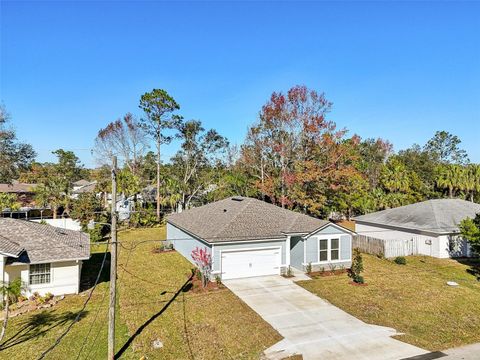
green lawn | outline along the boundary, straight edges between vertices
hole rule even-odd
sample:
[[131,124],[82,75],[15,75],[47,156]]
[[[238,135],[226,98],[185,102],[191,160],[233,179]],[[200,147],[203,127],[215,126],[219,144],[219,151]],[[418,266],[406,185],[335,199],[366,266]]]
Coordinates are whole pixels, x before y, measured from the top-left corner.
[[[419,256],[407,258],[408,264],[404,266],[369,255],[364,255],[365,277],[368,286],[363,287],[350,285],[347,275],[330,276],[297,283],[305,288],[368,323],[392,327],[405,334],[398,339],[430,350],[440,350],[480,341],[480,283],[471,271],[471,267],[449,259],[439,259]],[[445,285],[450,279],[461,285],[455,288]]]
[[[155,242],[137,243],[148,239],[164,239],[165,228],[122,231],[118,237],[125,248],[120,247],[118,274],[119,314],[117,318],[117,350],[128,344],[121,357],[127,359],[139,359],[143,356],[150,359],[258,359],[263,350],[281,340],[281,336],[255,313],[227,289],[221,289],[206,293],[198,293],[191,291],[180,291],[175,300],[162,311],[166,304],[183,285],[191,271],[192,265],[176,252],[156,254],[152,252]],[[44,350],[49,347],[66,328],[80,309],[87,297],[74,295],[67,297],[53,308],[34,312],[11,319],[3,346],[0,350],[0,358],[19,358],[34,359]],[[105,272],[82,318],[54,351],[46,359],[75,359],[81,348],[83,340],[88,339],[78,359],[97,359],[106,357],[108,289],[108,272]],[[90,278],[96,274],[104,249],[98,247],[90,262],[84,265],[83,275]],[[162,349],[153,349],[152,342],[158,338],[164,345]],[[132,251],[127,250],[136,242],[138,246]]]
[[[181,292],[175,301],[138,336],[133,343],[134,353],[154,359],[258,359],[264,349],[281,340],[281,336],[246,305],[226,288],[206,293]],[[192,265],[176,252],[155,254],[151,252],[156,243],[145,243],[135,248],[129,255],[129,250],[122,249],[119,264],[121,320],[126,323],[131,335],[146,321],[159,312],[166,302],[185,282],[191,272]],[[156,239],[165,237],[164,229],[149,229],[123,232],[120,239],[127,248],[142,239]],[[162,349],[154,350],[151,344],[157,337],[165,344]],[[125,263],[127,271],[122,270]],[[163,290],[168,293],[162,295]]]
[[[87,294],[82,295],[69,295],[52,308],[41,311],[35,311],[10,319],[4,342],[0,346],[0,358],[11,359],[21,358],[26,359],[37,359],[41,353],[53,344],[59,336],[63,333],[82,307]],[[80,352],[80,359],[98,359],[106,357],[107,349],[107,317],[109,277],[109,270],[110,264],[107,260],[101,280],[79,322],[74,325],[69,333],[54,350],[47,355],[45,359],[75,359]],[[82,274],[82,281],[93,284],[94,280],[104,256],[105,247],[92,247],[92,256],[90,261],[84,263]],[[127,341],[128,337],[127,329],[124,323],[119,320],[116,324],[116,332],[119,344]],[[125,354],[125,358],[134,358],[131,351]],[[84,339],[87,339],[83,348]]]

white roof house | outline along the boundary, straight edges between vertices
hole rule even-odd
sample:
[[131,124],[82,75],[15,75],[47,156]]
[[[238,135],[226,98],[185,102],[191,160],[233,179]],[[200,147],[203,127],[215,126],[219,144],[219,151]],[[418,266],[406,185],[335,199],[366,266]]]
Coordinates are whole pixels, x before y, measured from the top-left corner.
[[459,237],[459,223],[467,217],[474,218],[476,214],[480,212],[480,204],[478,204],[460,199],[434,199],[417,203],[364,215],[354,218],[356,225],[356,230],[358,234],[385,240],[399,240],[414,241],[420,254],[443,258],[465,256],[472,256],[468,243]]
[[82,262],[90,258],[90,240],[88,235],[79,231],[75,231],[23,220],[7,218],[0,218],[0,281],[7,282],[20,277],[27,288],[26,295],[28,296],[35,292],[42,294],[51,293],[55,295],[78,293],[79,291]]

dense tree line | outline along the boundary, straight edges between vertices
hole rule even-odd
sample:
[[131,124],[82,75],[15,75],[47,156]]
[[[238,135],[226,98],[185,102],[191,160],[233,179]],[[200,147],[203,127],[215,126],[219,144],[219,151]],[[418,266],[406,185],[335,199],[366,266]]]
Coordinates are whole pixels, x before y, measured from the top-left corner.
[[[257,119],[249,128],[244,142],[239,146],[229,144],[228,140],[213,129],[205,129],[200,120],[185,120],[180,114],[181,106],[164,90],[156,89],[142,95],[139,102],[140,114],[136,115],[129,113],[100,129],[95,140],[95,151],[98,167],[88,172],[71,151],[56,150],[58,163],[32,163],[33,153],[28,145],[11,143],[12,152],[17,151],[18,161],[6,166],[12,168],[6,177],[39,184],[38,201],[56,209],[72,210],[84,223],[89,219],[81,215],[78,209],[100,209],[105,207],[110,186],[110,160],[112,155],[119,156],[118,189],[126,197],[140,198],[154,206],[153,216],[158,221],[165,212],[178,211],[233,195],[252,196],[297,211],[321,217],[349,217],[356,215],[403,205],[432,198],[455,197],[480,202],[480,165],[470,163],[458,137],[440,130],[424,145],[417,144],[395,153],[390,142],[383,139],[364,139],[337,126],[329,117],[333,104],[324,94],[301,86],[296,86],[285,92],[274,92],[261,109]],[[78,200],[77,210],[68,195],[73,182],[82,178],[96,179],[98,192],[103,195],[96,200],[85,195]],[[174,139],[180,143],[177,153],[166,162],[161,162],[161,150]]]

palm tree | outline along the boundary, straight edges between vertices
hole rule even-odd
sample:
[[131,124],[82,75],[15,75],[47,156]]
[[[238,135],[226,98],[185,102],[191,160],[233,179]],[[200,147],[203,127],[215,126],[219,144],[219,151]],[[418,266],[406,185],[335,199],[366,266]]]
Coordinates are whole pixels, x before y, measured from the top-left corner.
[[3,283],[0,288],[0,292],[3,298],[4,314],[4,319],[2,329],[0,335],[0,342],[2,341],[5,335],[9,317],[9,307],[11,302],[15,302],[21,294],[24,289],[24,286],[20,278],[18,278],[13,281],[8,283],[6,282]]
[[448,189],[448,194],[450,198],[453,198],[453,192],[455,184],[454,174],[452,165],[442,165],[442,166],[438,168],[438,173],[436,183],[439,188],[444,189]]
[[52,210],[53,214],[53,218],[56,219],[58,210],[60,206],[64,205],[66,197],[64,190],[63,184],[61,182],[53,181],[49,181],[48,183],[37,186],[35,199],[38,205],[45,207],[49,205]]

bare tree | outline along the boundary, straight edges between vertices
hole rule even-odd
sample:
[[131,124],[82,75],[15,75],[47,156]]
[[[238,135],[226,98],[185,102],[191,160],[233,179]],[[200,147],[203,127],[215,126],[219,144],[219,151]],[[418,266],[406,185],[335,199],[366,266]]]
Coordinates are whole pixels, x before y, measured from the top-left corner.
[[95,140],[95,154],[99,165],[105,165],[114,154],[119,157],[134,175],[138,173],[141,160],[149,146],[148,145],[147,135],[144,129],[131,113],[127,113],[123,118],[110,123],[104,128],[99,130],[98,134]]

